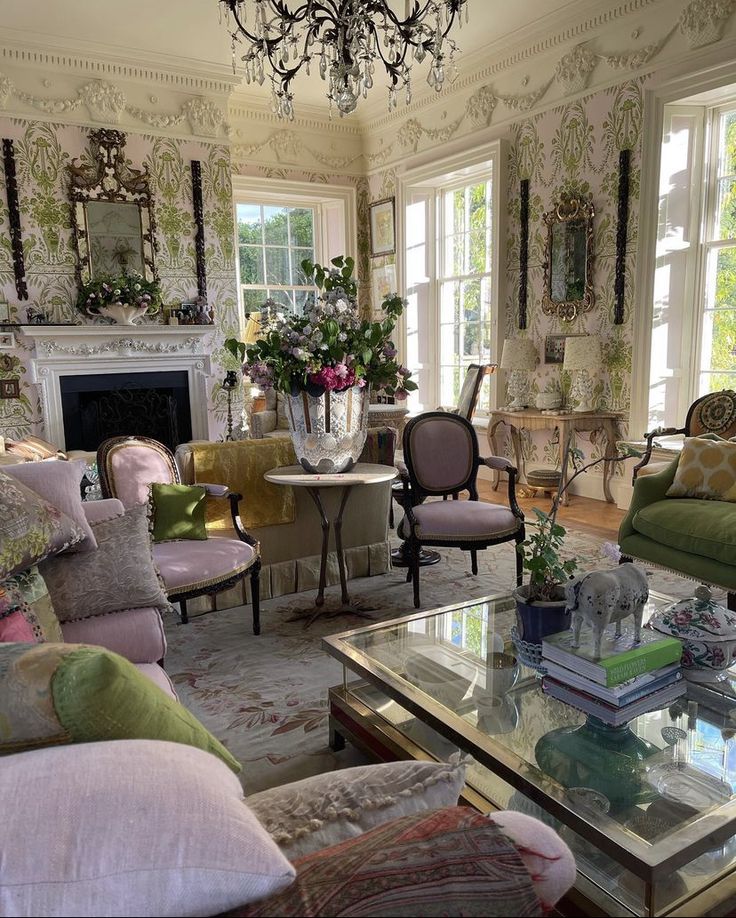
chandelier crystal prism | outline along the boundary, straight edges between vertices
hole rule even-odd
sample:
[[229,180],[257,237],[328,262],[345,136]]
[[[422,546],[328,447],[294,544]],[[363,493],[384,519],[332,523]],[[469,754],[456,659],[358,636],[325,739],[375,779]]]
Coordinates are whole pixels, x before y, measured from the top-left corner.
[[414,62],[421,63],[427,56],[431,57],[427,81],[438,93],[448,78],[452,82],[458,74],[454,59],[458,47],[449,35],[456,19],[461,28],[464,10],[467,24],[469,0],[433,0],[406,2],[405,19],[400,19],[385,0],[307,0],[292,10],[284,0],[219,0],[232,40],[234,72],[237,65],[238,45],[244,46],[245,82],[262,85],[267,78],[272,83],[274,113],[291,121],[294,117],[292,81],[302,68],[309,75],[311,66],[317,66],[320,77],[327,83],[331,115],[335,107],[341,117],[354,111],[362,94],[365,99],[373,86],[376,67],[383,66],[389,78],[388,97],[389,112],[396,108],[398,94],[403,92],[408,105],[412,96],[410,68]]

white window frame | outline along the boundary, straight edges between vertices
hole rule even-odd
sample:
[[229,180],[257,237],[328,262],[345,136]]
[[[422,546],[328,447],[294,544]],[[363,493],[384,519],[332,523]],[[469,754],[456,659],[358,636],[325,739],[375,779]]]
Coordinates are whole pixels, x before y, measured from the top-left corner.
[[[502,256],[506,241],[505,196],[507,184],[507,142],[497,140],[425,166],[408,170],[398,178],[397,201],[401,244],[398,257],[400,286],[410,298],[414,289],[406,287],[407,269],[407,207],[412,203],[424,200],[428,227],[426,241],[426,276],[420,298],[426,310],[426,327],[418,331],[422,353],[426,354],[426,361],[414,366],[408,361],[409,368],[425,380],[426,397],[410,406],[416,410],[434,410],[440,403],[439,333],[440,323],[440,276],[438,258],[445,256],[440,251],[438,202],[444,190],[466,186],[482,179],[490,164],[492,176],[491,273],[491,360],[499,364],[505,325],[505,265]],[[409,314],[404,318],[400,332],[401,354],[407,355],[407,330],[417,318]],[[490,409],[498,407],[499,389],[498,372],[490,376]],[[478,411],[475,416],[483,424],[485,411]]]
[[[240,281],[240,248],[237,217],[237,204],[254,204],[283,207],[309,207],[315,211],[314,240],[315,261],[324,264],[340,254],[356,258],[357,244],[357,221],[356,192],[352,187],[241,176],[233,176],[233,217],[236,254],[236,263],[239,310],[242,324],[244,313],[244,304],[242,288]],[[262,289],[274,289],[277,285],[264,284]],[[287,285],[291,290],[294,285]]]
[[[710,46],[698,52],[696,57],[678,62],[657,75],[643,92],[643,122],[641,162],[639,236],[635,282],[636,299],[634,304],[631,397],[629,436],[638,440],[648,428],[653,305],[657,254],[661,148],[666,105],[675,104],[698,94],[709,93],[724,98],[724,87],[734,86],[732,53],[729,49]],[[675,418],[669,418],[675,427],[684,423],[684,412],[691,402],[687,402]],[[686,402],[687,396],[680,394],[679,404]]]

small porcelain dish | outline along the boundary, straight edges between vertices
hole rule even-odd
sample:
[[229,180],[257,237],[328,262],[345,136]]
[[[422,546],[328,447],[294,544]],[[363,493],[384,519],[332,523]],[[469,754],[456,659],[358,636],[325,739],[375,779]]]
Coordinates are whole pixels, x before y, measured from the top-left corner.
[[648,626],[661,633],[678,638],[683,644],[681,663],[685,676],[693,681],[706,682],[720,681],[728,678],[726,670],[736,663],[736,613],[708,599],[691,598],[679,601],[664,608],[649,620]]

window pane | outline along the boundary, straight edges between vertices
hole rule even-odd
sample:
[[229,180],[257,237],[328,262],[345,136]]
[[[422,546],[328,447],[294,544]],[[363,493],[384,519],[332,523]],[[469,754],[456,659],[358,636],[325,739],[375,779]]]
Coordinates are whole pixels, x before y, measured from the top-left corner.
[[465,190],[461,189],[447,196],[451,199],[451,209],[450,211],[451,223],[449,227],[450,231],[456,233],[463,233],[466,229],[466,215]]
[[473,323],[462,326],[463,338],[463,356],[471,361],[479,358],[481,347],[481,330],[478,323]]
[[457,405],[464,373],[464,369],[459,366],[442,366],[440,372],[440,387],[441,405],[444,407],[453,407]]
[[240,274],[241,284],[264,284],[262,258],[262,248],[258,248],[254,246],[240,246]]
[[460,321],[461,285],[459,281],[443,282],[441,289],[441,307],[440,322],[444,324],[448,323],[455,324]]
[[470,228],[484,227],[486,222],[486,183],[481,183],[470,187],[469,192],[469,200]]
[[736,310],[726,309],[705,312],[703,323],[703,346],[701,367],[702,371],[713,370],[725,370],[731,372],[736,372]]
[[268,291],[268,297],[275,301],[282,310],[290,312],[294,310],[293,292],[289,290],[271,288]]
[[450,324],[440,326],[439,344],[440,348],[440,364],[455,364],[460,362],[459,358],[461,337],[461,327],[457,324]]
[[313,235],[314,213],[312,209],[306,208],[294,208],[289,211],[290,237],[290,244],[293,246],[308,247],[313,248]]
[[287,224],[287,209],[269,206],[263,207],[264,219],[265,243],[273,245],[286,245],[288,241]]
[[467,322],[478,322],[481,317],[481,280],[476,280],[468,281],[463,284],[461,320]]
[[309,310],[315,301],[315,293],[312,291],[300,291],[296,290],[294,294],[296,306],[296,311],[301,314]]
[[260,311],[261,308],[266,299],[266,292],[262,290],[250,290],[246,289],[243,291],[244,311],[247,313],[253,311]]
[[262,245],[261,207],[259,205],[243,204],[237,204],[237,214],[239,241],[244,244],[251,243]]
[[718,181],[717,239],[729,239],[736,238],[736,178],[725,178]]
[[736,174],[736,111],[724,113],[721,117],[721,132],[720,139],[719,172],[721,175]]
[[486,244],[486,230],[484,225],[479,228],[471,230],[469,237],[469,273],[484,273],[487,269],[486,265],[489,259],[489,255]]
[[291,280],[289,266],[288,249],[284,248],[266,248],[266,283],[271,284],[282,285],[286,286],[291,284]]
[[299,248],[292,250],[292,283],[296,285],[303,285],[312,283],[311,278],[307,278],[301,266],[302,261],[308,259],[314,263],[314,251],[310,248]]

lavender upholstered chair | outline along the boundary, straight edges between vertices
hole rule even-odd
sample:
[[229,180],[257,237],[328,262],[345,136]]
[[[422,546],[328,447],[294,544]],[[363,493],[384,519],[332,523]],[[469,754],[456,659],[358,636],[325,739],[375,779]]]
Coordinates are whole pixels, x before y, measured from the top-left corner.
[[[260,634],[259,579],[261,565],[259,544],[243,527],[239,514],[240,495],[221,485],[202,484],[209,496],[229,499],[233,523],[237,538],[213,535],[204,540],[174,540],[155,543],[153,549],[154,560],[163,580],[169,599],[180,604],[182,624],[188,622],[186,601],[200,595],[219,592],[232,586],[249,573],[251,580],[253,630],[256,635]],[[126,509],[148,502],[151,483],[179,483],[179,473],[172,454],[163,444],[145,437],[115,437],[102,442],[96,454],[103,497],[120,499]]]
[[[510,541],[520,543],[525,539],[524,516],[516,502],[515,491],[516,468],[503,457],[480,457],[476,433],[471,423],[463,417],[443,412],[427,412],[409,421],[403,435],[403,447],[406,472],[401,475],[405,490],[404,508],[405,514],[397,532],[406,542],[409,564],[407,580],[413,579],[415,608],[420,606],[419,582],[420,552],[424,545],[457,547],[470,552],[473,574],[477,574],[477,551],[492,545]],[[480,465],[508,473],[509,508],[478,501],[476,485],[477,472]],[[522,583],[522,556],[516,551],[517,586]],[[454,497],[464,491],[469,491],[469,500],[447,500],[448,495]],[[446,499],[425,502],[429,497],[442,497]]]

